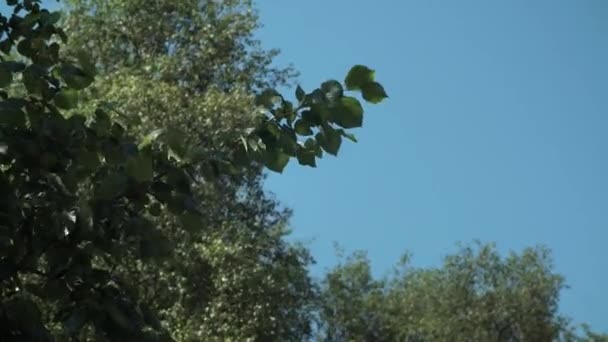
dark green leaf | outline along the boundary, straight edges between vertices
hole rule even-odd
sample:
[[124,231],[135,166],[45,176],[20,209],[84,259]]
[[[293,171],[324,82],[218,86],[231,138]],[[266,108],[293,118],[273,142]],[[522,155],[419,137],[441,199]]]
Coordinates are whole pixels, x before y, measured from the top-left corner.
[[54,98],[55,105],[59,108],[66,109],[70,109],[75,108],[78,104],[78,92],[72,89],[63,89],[56,94]]
[[365,66],[361,65],[356,65],[351,68],[347,75],[345,79],[345,85],[348,90],[359,90],[363,88],[367,84],[374,81],[374,71]]
[[296,135],[292,133],[284,131],[282,131],[278,142],[278,146],[280,147],[283,152],[291,156],[295,156],[298,147]]
[[96,194],[99,199],[108,200],[120,195],[126,190],[127,185],[127,181],[125,176],[121,173],[115,172],[105,177],[98,185]]
[[153,163],[152,159],[146,156],[137,156],[139,157],[130,158],[127,162],[126,168],[127,174],[138,182],[147,182],[152,180],[154,175],[153,168]]
[[86,310],[82,308],[79,308],[72,311],[66,318],[63,323],[65,330],[69,335],[73,335],[79,333],[86,323],[88,319]]
[[83,70],[72,65],[64,64],[60,69],[60,73],[62,77],[68,86],[69,87],[77,90],[81,90],[89,86],[94,80],[94,78]]
[[362,95],[365,100],[371,103],[376,104],[382,102],[383,99],[388,98],[388,96],[385,91],[383,87],[379,83],[375,82],[371,82],[363,86],[362,91]]
[[190,213],[186,213],[181,215],[179,219],[183,227],[187,230],[194,231],[202,229],[203,225],[202,218],[198,215]]
[[23,82],[28,92],[32,94],[42,94],[48,86],[48,84],[44,78],[44,71],[40,69],[37,65],[31,65],[25,69],[22,74],[23,78]]
[[337,124],[345,128],[352,128],[361,127],[363,122],[363,109],[361,105],[358,100],[352,97],[342,97],[340,105],[332,108],[331,116],[333,121]]
[[320,146],[327,152],[335,156],[337,156],[342,141],[340,132],[339,132],[330,128],[329,129],[325,129],[321,132],[317,133],[316,139]]
[[13,74],[11,70],[5,66],[4,65],[0,65],[0,88],[4,88],[9,86],[12,83],[13,79]]
[[185,134],[180,130],[176,128],[171,127],[166,130],[162,137],[163,137],[164,141],[169,147],[178,157],[183,158],[187,151],[185,140]]
[[296,95],[297,100],[301,102],[303,101],[306,94],[304,90],[298,85],[296,89],[295,95]]
[[50,12],[45,15],[42,19],[44,22],[44,23],[48,25],[48,24],[52,25],[57,23],[61,18],[61,13],[58,11],[54,11],[56,12]]
[[265,89],[261,94],[256,97],[256,105],[259,105],[264,107],[268,109],[272,108],[278,103],[282,101],[282,96],[276,90],[272,89]]
[[301,165],[305,165],[313,167],[316,167],[316,160],[315,155],[316,153],[314,149],[310,149],[301,147],[297,151],[297,157],[298,161]]
[[330,80],[325,82],[321,84],[321,89],[325,94],[326,99],[331,103],[335,103],[334,102],[339,100],[343,95],[343,90],[342,85],[338,82],[334,80]]
[[272,149],[274,150],[266,151],[265,156],[265,165],[271,170],[281,174],[288,162],[290,157],[286,154],[276,149]]
[[148,213],[149,211],[150,215],[155,216],[155,217],[160,215],[162,211],[162,208],[160,204],[161,203],[155,202],[153,204],[148,207]]
[[295,123],[294,128],[295,132],[300,135],[304,136],[308,136],[313,134],[313,132],[311,128],[305,121],[301,120],[297,120]]
[[303,120],[309,125],[312,126],[317,126],[321,125],[322,121],[321,113],[317,110],[304,110],[301,115]]
[[83,71],[90,77],[94,77],[97,73],[96,67],[95,64],[92,59],[91,55],[87,52],[83,50],[81,50],[77,52],[77,58],[79,63],[82,68]]
[[17,127],[21,127],[25,126],[26,120],[25,113],[20,109],[16,103],[11,102],[7,101],[0,102],[0,125],[3,125]]

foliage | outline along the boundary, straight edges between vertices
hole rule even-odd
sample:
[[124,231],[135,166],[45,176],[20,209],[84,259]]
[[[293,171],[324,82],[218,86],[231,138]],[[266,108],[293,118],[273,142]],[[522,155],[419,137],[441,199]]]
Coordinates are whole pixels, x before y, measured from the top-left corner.
[[[133,262],[124,258],[118,270],[129,276],[158,284],[153,301],[160,296],[173,299],[171,307],[163,307],[162,322],[183,338],[194,336],[222,339],[245,340],[256,336],[267,339],[291,340],[309,333],[309,304],[313,296],[313,285],[305,270],[311,259],[303,248],[286,243],[278,233],[286,223],[289,213],[279,210],[276,203],[263,194],[259,164],[268,162],[264,155],[276,156],[281,163],[287,162],[286,156],[276,151],[258,153],[266,145],[251,130],[260,118],[260,110],[272,116],[265,107],[274,91],[267,89],[285,84],[294,73],[291,69],[277,69],[269,65],[277,51],[263,51],[253,36],[253,30],[259,26],[250,1],[171,1],[109,0],[70,0],[65,22],[70,31],[69,54],[76,55],[84,45],[97,61],[101,76],[87,91],[85,104],[91,107],[111,104],[115,118],[129,123],[129,130],[146,139],[149,133],[154,136],[158,127],[167,127],[185,140],[182,146],[192,147],[184,154],[205,162],[189,169],[189,173],[202,180],[192,187],[204,206],[201,210],[203,221],[187,220],[190,226],[204,225],[205,230],[191,229],[186,233],[174,228],[179,223],[162,214],[155,218],[168,239],[175,242],[177,254],[184,256],[174,262],[180,264],[180,269],[164,272],[159,282],[156,265],[132,267]],[[228,249],[232,259],[257,261],[252,269],[237,267],[224,254]],[[260,274],[292,274],[279,281],[273,278],[259,279]],[[225,169],[235,166],[225,162],[234,158],[249,164],[230,170]],[[315,155],[300,153],[300,159],[314,165]],[[297,134],[304,128],[313,133],[302,121],[292,125]],[[294,141],[282,136],[279,143],[293,147]],[[254,312],[256,319],[242,319],[243,312]],[[230,171],[231,177],[215,177],[219,171]],[[200,289],[181,296],[178,289]],[[306,97],[305,91],[297,89],[296,98]],[[272,130],[278,126],[274,120],[266,123]],[[213,244],[219,240],[226,248],[220,249]],[[247,154],[257,155],[256,161],[245,158]],[[277,163],[270,160],[269,166],[277,171]],[[283,121],[282,132],[289,131]],[[238,289],[247,289],[237,296]]]
[[405,256],[393,276],[378,281],[372,277],[369,261],[362,252],[355,254],[327,274],[323,282],[320,339],[328,341],[561,341],[601,341],[601,336],[587,332],[585,337],[578,337],[567,319],[558,314],[557,307],[560,292],[564,287],[564,279],[553,272],[548,250],[544,248],[529,248],[518,254],[512,252],[507,258],[501,258],[494,245],[464,246],[459,252],[446,257],[442,266],[438,268],[418,269],[409,266],[409,256]]
[[[191,244],[190,251],[197,248],[196,241],[167,239],[165,229],[152,218],[169,211],[182,225],[170,225],[178,232],[204,228],[205,218],[193,189],[193,181],[214,184],[214,180],[257,161],[276,171],[281,171],[289,159],[298,157],[301,164],[312,165],[322,149],[336,155],[342,135],[349,136],[344,129],[360,126],[361,106],[355,98],[343,96],[339,82],[331,81],[306,95],[299,91],[297,107],[270,89],[256,99],[266,109],[254,116],[253,124],[234,142],[234,153],[220,156],[208,155],[201,144],[186,144],[178,128],[168,127],[154,132],[141,142],[132,133],[130,123],[120,122],[107,106],[98,107],[91,116],[86,105],[79,109],[76,101],[82,93],[85,104],[91,99],[81,91],[92,84],[100,66],[82,50],[66,54],[60,50],[68,37],[58,25],[59,14],[42,9],[37,0],[6,0],[14,12],[8,17],[0,16],[3,37],[0,43],[3,93],[0,108],[0,239],[3,246],[0,256],[0,340],[92,339],[99,340],[171,340],[159,319],[163,312],[145,302],[141,286],[129,274],[121,260],[138,260],[127,266],[158,265],[161,272],[181,266],[171,262],[190,255],[173,255],[174,244]],[[295,122],[301,121],[318,134],[299,145]],[[200,253],[204,254],[211,244],[205,244]],[[210,168],[212,173],[198,172]]]

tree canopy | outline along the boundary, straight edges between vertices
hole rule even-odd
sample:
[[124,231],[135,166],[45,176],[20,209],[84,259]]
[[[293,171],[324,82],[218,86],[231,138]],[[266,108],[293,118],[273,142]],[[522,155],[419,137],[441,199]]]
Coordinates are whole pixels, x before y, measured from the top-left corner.
[[[92,84],[98,72],[98,62],[84,49],[64,54],[61,48],[70,38],[59,24],[61,14],[43,9],[39,0],[7,1],[13,13],[0,17],[3,32],[1,74],[3,92],[0,104],[0,139],[2,146],[0,164],[1,237],[3,246],[0,265],[2,300],[0,319],[3,323],[0,333],[3,340],[38,340],[92,338],[99,340],[164,340],[172,338],[158,319],[157,312],[143,301],[135,286],[136,279],[125,277],[126,273],[118,271],[122,260],[131,259],[143,264],[171,265],[171,260],[182,256],[172,255],[172,241],[166,239],[162,227],[152,220],[165,210],[177,218],[183,231],[204,229],[204,218],[192,186],[196,182],[212,182],[219,176],[236,174],[253,161],[280,173],[292,157],[304,165],[314,166],[323,153],[337,154],[343,137],[354,139],[346,129],[362,126],[363,109],[358,100],[345,94],[345,90],[359,91],[368,102],[377,103],[387,96],[373,77],[373,70],[358,65],[347,74],[344,87],[339,81],[328,81],[308,94],[298,87],[294,104],[272,89],[264,89],[254,100],[259,109],[254,116],[253,125],[233,140],[230,154],[208,155],[203,144],[187,144],[179,127],[165,127],[152,131],[139,140],[130,130],[130,122],[122,122],[114,114],[123,115],[115,106],[99,105],[92,114],[77,111],[79,94]],[[172,84],[161,79],[154,80],[166,87],[166,94],[171,94]],[[304,143],[297,138],[308,137]]]

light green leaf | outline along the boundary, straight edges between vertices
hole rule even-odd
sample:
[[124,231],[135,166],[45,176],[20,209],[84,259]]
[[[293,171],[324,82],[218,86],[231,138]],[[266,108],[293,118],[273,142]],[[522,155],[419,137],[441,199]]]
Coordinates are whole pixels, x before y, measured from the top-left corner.
[[142,149],[151,144],[159,138],[165,131],[164,129],[156,129],[145,136],[141,143],[138,146],[139,149]]

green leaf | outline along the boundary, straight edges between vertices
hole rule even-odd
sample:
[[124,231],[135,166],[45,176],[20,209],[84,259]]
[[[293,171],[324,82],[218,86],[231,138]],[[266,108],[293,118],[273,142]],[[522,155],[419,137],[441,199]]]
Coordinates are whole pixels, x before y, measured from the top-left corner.
[[76,56],[80,65],[85,73],[89,75],[87,76],[94,77],[97,73],[97,72],[95,64],[92,59],[91,55],[87,52],[83,50],[81,50],[77,52]]
[[300,135],[304,136],[308,136],[313,134],[313,132],[311,128],[305,121],[301,120],[297,120],[295,123],[294,128],[295,132]]
[[385,91],[382,85],[376,82],[371,82],[363,86],[362,91],[362,95],[365,100],[371,103],[377,104],[383,101],[383,99],[388,98],[388,96]]
[[160,215],[162,211],[161,203],[155,202],[148,207],[148,211],[150,214],[151,215],[156,217]]
[[298,147],[297,140],[297,138],[295,134],[283,131],[280,137],[278,142],[278,146],[280,147],[283,152],[291,156],[296,156],[296,152]]
[[140,156],[129,159],[126,166],[126,170],[128,175],[133,178],[139,183],[151,181],[153,178],[154,172],[153,167],[153,163],[152,159],[146,156]]
[[118,326],[122,329],[128,331],[132,331],[136,328],[129,318],[115,303],[110,300],[112,299],[107,299],[104,304],[104,308],[106,312],[112,321]]
[[262,106],[268,109],[272,108],[276,104],[280,102],[282,102],[282,97],[280,93],[273,89],[265,89],[261,94],[256,97],[256,105]]
[[17,127],[23,127],[26,123],[26,119],[25,114],[19,107],[17,103],[6,101],[0,102],[0,125],[3,125]]
[[167,129],[163,135],[164,141],[169,147],[179,158],[183,158],[186,154],[187,150],[185,140],[186,135],[180,130],[176,128],[172,127]]
[[83,308],[79,308],[74,310],[67,316],[63,322],[64,329],[69,335],[73,335],[79,333],[86,323],[88,319],[87,315],[87,311]]
[[194,231],[202,229],[203,225],[202,218],[198,215],[190,213],[185,213],[180,216],[179,219],[182,225],[185,229],[190,231]]
[[342,141],[340,132],[337,131],[330,128],[329,129],[325,128],[322,132],[317,133],[316,139],[320,146],[327,152],[335,156],[337,156]]
[[60,74],[68,86],[69,87],[77,90],[81,90],[87,87],[94,81],[93,77],[83,70],[72,65],[68,64],[64,64],[60,69]]
[[55,12],[50,12],[45,16],[41,19],[46,23],[44,24],[56,24],[61,18],[61,13],[58,11],[53,11]]
[[126,189],[127,185],[127,181],[125,177],[122,173],[115,172],[105,177],[98,185],[96,193],[97,198],[105,200],[109,200],[123,193]]
[[355,135],[351,133],[348,133],[343,130],[340,130],[343,137],[344,137],[352,141],[353,142],[357,143],[358,141]]
[[265,164],[269,169],[278,173],[282,173],[289,160],[290,156],[276,149],[272,149],[274,150],[266,151],[265,156]]
[[304,90],[298,85],[295,92],[296,97],[298,101],[302,102],[304,99],[306,94]]
[[341,84],[337,81],[333,80],[330,80],[323,83],[322,83],[321,87],[321,91],[323,91],[327,100],[331,103],[332,103],[339,100],[343,95],[343,89]]
[[313,126],[317,126],[321,125],[322,121],[322,116],[321,118],[320,110],[306,110],[302,112],[302,120],[304,120],[308,125]]
[[374,81],[374,70],[362,65],[354,65],[350,70],[347,75],[345,79],[345,85],[348,90],[358,90],[363,88],[367,84]]
[[297,156],[298,162],[302,165],[306,165],[312,167],[316,167],[316,165],[315,150],[300,147],[297,151]]
[[142,149],[156,141],[165,131],[164,129],[156,129],[145,136],[141,143],[138,146],[139,149]]
[[357,99],[352,97],[343,97],[339,106],[333,107],[331,115],[332,121],[344,128],[352,128],[361,127],[363,122],[363,109],[361,105]]
[[56,94],[54,98],[55,105],[59,108],[66,109],[71,109],[77,107],[78,103],[78,92],[72,89],[63,89]]
[[31,65],[25,69],[22,74],[23,78],[23,82],[28,92],[32,94],[42,94],[47,87],[48,89],[48,84],[44,78],[44,71],[40,69],[39,65]]
[[13,74],[11,70],[5,66],[4,65],[0,65],[0,88],[4,88],[9,86],[12,83],[13,79]]
[[322,149],[319,144],[315,138],[309,138],[305,141],[304,146],[305,148],[310,150],[313,151],[318,158],[322,158],[323,154]]

